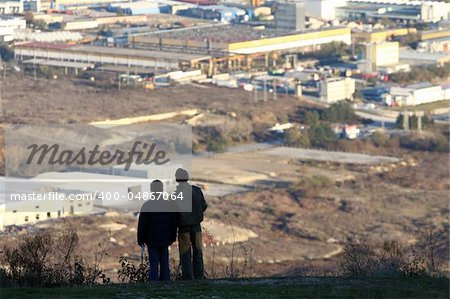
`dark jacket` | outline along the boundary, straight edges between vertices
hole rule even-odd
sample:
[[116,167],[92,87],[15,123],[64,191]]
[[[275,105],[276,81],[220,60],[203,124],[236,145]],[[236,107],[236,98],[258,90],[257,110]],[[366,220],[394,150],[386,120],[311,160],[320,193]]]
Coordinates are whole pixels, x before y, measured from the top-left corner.
[[188,183],[184,182],[179,184],[177,188],[177,193],[183,190],[187,190],[191,189],[192,195],[192,212],[183,212],[179,213],[178,218],[178,227],[183,228],[198,225],[203,221],[203,215],[207,207],[206,201],[205,201],[203,193],[200,188],[196,186],[192,186]]
[[140,212],[139,217],[137,235],[137,241],[139,245],[145,244],[149,247],[165,247],[169,246],[174,242],[176,238],[177,228],[177,214],[169,212]]

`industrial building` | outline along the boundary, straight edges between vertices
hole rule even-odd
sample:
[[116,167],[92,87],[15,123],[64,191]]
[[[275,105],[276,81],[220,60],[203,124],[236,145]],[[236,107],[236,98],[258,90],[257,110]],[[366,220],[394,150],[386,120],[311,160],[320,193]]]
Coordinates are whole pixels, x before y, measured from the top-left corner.
[[128,40],[131,45],[152,47],[162,49],[180,49],[188,51],[202,52],[209,53],[213,52],[235,54],[251,54],[278,51],[296,50],[307,47],[314,47],[333,42],[340,42],[351,45],[351,32],[349,28],[335,27],[318,30],[311,30],[300,33],[294,33],[289,31],[257,26],[243,25],[226,25],[218,24],[173,30],[162,32],[156,32],[130,35]]
[[41,1],[42,0],[22,0],[23,6],[23,10],[26,11],[39,12],[42,10]]
[[14,40],[15,33],[19,30],[23,30],[26,29],[26,21],[24,18],[5,15],[1,16],[0,17],[0,41],[3,42],[10,42]]
[[[32,180],[28,179],[6,178],[0,179],[0,232],[11,226],[20,226],[31,225],[41,221],[50,220],[83,213],[89,213],[93,212],[94,204],[90,201],[84,201],[75,199],[71,200],[68,197],[68,192],[62,190],[58,190],[57,200],[23,200],[23,196],[27,197],[34,193],[34,198],[44,197],[49,198],[52,192],[54,196],[54,189],[49,188],[45,189],[40,188],[39,184],[36,185]],[[70,194],[80,196],[85,193],[71,190]]]
[[66,10],[70,10],[85,9],[91,7],[106,7],[111,3],[123,2],[123,0],[52,0],[51,3],[51,8],[55,10],[63,11]]
[[417,65],[432,65],[443,66],[447,63],[450,63],[450,53],[448,52],[431,53],[423,51],[419,51],[411,49],[401,49],[399,54],[400,58],[400,62],[403,63],[408,64],[412,66]]
[[65,31],[51,32],[31,32],[23,30],[15,31],[14,38],[15,41],[26,41],[45,42],[49,43],[60,42],[78,42],[82,40],[83,36],[78,32]]
[[282,55],[291,53],[295,54],[301,52],[311,51],[320,49],[320,45],[335,42],[340,42],[351,45],[351,32],[349,28],[333,27],[320,30],[310,30],[299,33],[290,31],[264,27],[264,26],[214,24],[202,26],[157,32],[128,35],[128,41],[130,46],[168,52],[170,51],[203,54],[213,56],[211,65],[204,65],[204,72],[209,75],[217,74],[217,70],[227,71],[248,70],[258,66],[265,69],[269,67],[276,67],[280,60]]
[[446,38],[450,39],[450,28],[443,28],[443,29],[427,31],[421,31],[420,34],[420,40],[423,41],[433,39]]
[[434,53],[449,52],[450,50],[450,38],[441,38],[437,39],[431,39],[424,41],[419,42],[417,48],[418,51],[421,51],[429,53]]
[[61,28],[63,30],[68,30],[72,31],[81,30],[95,29],[99,26],[98,22],[94,19],[77,19],[79,20],[67,21],[63,22]]
[[444,30],[422,31],[420,34],[420,40],[417,46],[417,50],[421,52],[432,53],[445,53],[450,51],[450,29],[442,29]]
[[360,135],[361,131],[358,125],[340,124],[335,124],[331,125],[331,128],[336,135],[340,138],[348,139],[352,140],[358,138]]
[[126,15],[131,15],[152,14],[156,14],[160,13],[159,6],[158,2],[152,1],[138,1],[136,2],[129,2],[113,3],[109,5],[108,10],[112,12],[115,12]]
[[305,29],[305,6],[303,1],[296,1],[292,2],[282,2],[278,3],[275,14],[275,24],[276,28],[285,30],[296,31],[300,31]]
[[46,23],[44,24],[58,23],[62,23],[64,20],[64,15],[60,14],[54,14],[38,13],[34,13],[33,16],[34,21],[42,21]]
[[385,19],[390,19],[395,21],[410,22],[437,22],[443,20],[448,20],[450,9],[450,3],[435,1],[420,1],[416,0],[412,1],[408,0],[348,0],[346,6],[338,7],[336,9],[336,13],[339,18],[348,20],[357,19],[361,19],[365,20],[370,19],[374,20]]
[[356,44],[361,43],[378,43],[386,41],[398,37],[405,36],[409,34],[416,34],[418,29],[412,28],[389,28],[391,29],[375,30],[368,31],[362,30],[354,30],[352,33],[352,42]]
[[91,63],[103,65],[103,64],[133,67],[139,67],[148,68],[153,70],[162,69],[198,68],[199,61],[209,61],[209,56],[184,53],[175,53],[156,51],[143,50],[120,48],[115,48],[81,45],[70,45],[32,42],[15,46],[14,52],[15,58],[21,61],[32,58],[59,61],[67,61]]
[[320,81],[320,89],[319,94],[321,100],[328,103],[332,103],[343,100],[352,100],[355,92],[355,80],[351,78],[345,78],[336,77],[332,78],[328,78]]
[[6,204],[0,204],[0,231],[2,231],[9,226],[19,226],[35,224],[38,222],[48,220],[55,219],[87,213],[93,213],[94,203],[90,201],[80,201],[70,200],[66,200],[54,201],[31,201],[9,202]]
[[391,87],[389,94],[386,97],[386,104],[396,106],[414,106],[444,100],[444,92],[441,86],[432,84],[432,83],[425,82],[421,83],[414,84],[404,87],[397,86]]
[[21,0],[8,0],[6,1],[0,1],[0,15],[18,14],[23,13],[23,4]]
[[305,0],[305,15],[328,21],[336,19],[336,8],[345,6],[347,4],[347,0]]
[[365,49],[365,54],[364,61],[360,64],[359,68],[363,71],[369,73],[376,72],[381,67],[393,67],[399,63],[399,42],[383,42],[381,43],[370,43],[366,44]]
[[223,5],[210,5],[206,6],[198,6],[190,7],[186,9],[181,9],[177,11],[177,15],[188,17],[217,21],[225,23],[237,22],[245,20],[245,16],[247,15],[246,10],[235,7],[231,7]]

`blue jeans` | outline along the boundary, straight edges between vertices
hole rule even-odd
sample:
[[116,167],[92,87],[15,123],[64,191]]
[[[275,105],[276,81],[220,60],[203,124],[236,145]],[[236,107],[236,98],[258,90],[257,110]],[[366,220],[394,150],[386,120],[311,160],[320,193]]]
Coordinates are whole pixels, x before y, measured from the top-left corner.
[[170,280],[169,258],[169,254],[168,247],[148,247],[149,257],[150,262],[149,281],[166,281]]

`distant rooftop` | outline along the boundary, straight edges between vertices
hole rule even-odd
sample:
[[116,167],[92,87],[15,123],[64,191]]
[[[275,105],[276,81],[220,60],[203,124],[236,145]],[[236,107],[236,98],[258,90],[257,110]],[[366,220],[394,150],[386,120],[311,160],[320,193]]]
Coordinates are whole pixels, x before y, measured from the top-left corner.
[[421,83],[417,83],[409,85],[408,84],[407,88],[418,90],[416,89],[421,89],[435,86],[438,86],[430,82],[419,82]]
[[295,31],[271,27],[271,23],[265,26],[254,26],[242,24],[216,24],[212,25],[178,29],[161,32],[148,33],[149,36],[172,39],[203,41],[209,40],[213,42],[220,42],[231,43],[277,37],[295,34],[305,33],[336,29],[336,27],[322,28],[318,30]]
[[420,62],[421,61],[423,62],[430,61],[434,62],[447,57],[450,57],[450,54],[446,53],[437,53],[419,52],[415,50],[407,49],[400,49],[399,56],[400,56],[400,60],[416,60]]

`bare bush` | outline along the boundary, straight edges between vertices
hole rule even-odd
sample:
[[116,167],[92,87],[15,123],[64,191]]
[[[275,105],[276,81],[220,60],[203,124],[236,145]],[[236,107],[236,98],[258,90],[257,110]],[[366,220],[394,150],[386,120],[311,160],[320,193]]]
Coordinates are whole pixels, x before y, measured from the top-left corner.
[[205,234],[209,244],[211,244],[212,250],[212,255],[211,260],[208,264],[208,270],[205,270],[205,276],[210,279],[214,279],[218,278],[218,275],[215,266],[215,241],[213,235],[207,229],[203,228],[203,230]]
[[233,224],[228,213],[225,213],[226,216],[231,227],[233,237],[233,241],[230,253],[227,256],[228,263],[225,267],[225,278],[236,279],[243,278],[249,276],[251,269],[252,253],[253,249],[250,247],[248,247],[241,243],[237,243]]
[[118,277],[120,282],[127,283],[137,283],[146,282],[148,278],[149,265],[147,256],[144,261],[137,265],[132,261],[124,257],[120,257],[119,261],[121,265],[121,269],[118,270]]
[[343,252],[340,258],[340,267],[342,274],[350,276],[367,276],[390,277],[407,275],[408,276],[438,276],[443,274],[436,261],[437,244],[441,235],[440,230],[431,228],[427,228],[420,231],[418,240],[415,244],[408,246],[402,244],[395,240],[387,241],[381,244],[376,244],[366,241],[360,241],[353,239],[345,244]]
[[375,255],[374,248],[366,242],[363,242],[355,240],[351,240],[346,244],[345,244],[343,252],[341,256],[340,263],[341,269],[344,275],[355,276],[366,276],[372,273],[375,266]]
[[[76,256],[75,253],[79,240],[76,230],[71,226],[66,224],[61,230],[46,230],[24,236],[17,247],[5,247],[2,259],[2,268],[0,268],[0,284],[3,286],[39,286],[39,287],[72,285],[79,284],[94,284],[98,282],[108,283],[109,279],[103,272],[100,267],[101,258],[93,264],[86,263],[82,258]],[[102,247],[95,253],[105,256],[107,248]]]
[[322,175],[317,175],[310,177],[305,177],[298,181],[295,185],[291,187],[291,193],[296,197],[311,197],[315,196],[322,190],[332,187],[335,183],[330,178]]

